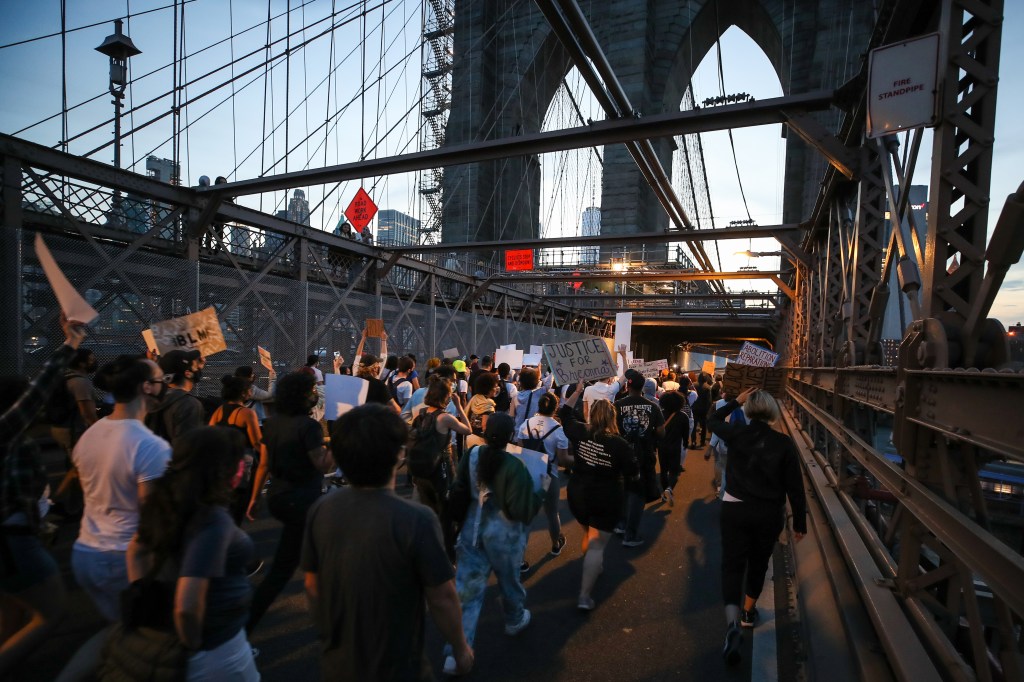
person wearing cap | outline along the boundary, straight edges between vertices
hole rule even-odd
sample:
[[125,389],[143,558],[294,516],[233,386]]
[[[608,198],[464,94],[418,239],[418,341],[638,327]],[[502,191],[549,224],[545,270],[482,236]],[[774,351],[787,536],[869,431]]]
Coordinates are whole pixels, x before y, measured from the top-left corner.
[[[542,506],[551,478],[545,474],[541,476],[541,490],[535,489],[533,478],[524,464],[505,450],[514,435],[515,420],[507,414],[494,414],[488,421],[484,433],[485,444],[473,446],[459,463],[452,497],[468,497],[468,508],[457,543],[456,589],[462,606],[462,625],[468,645],[472,647],[489,577],[492,571],[496,574],[504,615],[505,635],[516,636],[530,624],[532,614],[524,606],[526,592],[520,580],[520,565],[528,538],[529,524]],[[444,674],[455,674],[458,666],[450,644],[445,649]]]
[[157,435],[165,439],[173,446],[178,437],[191,430],[204,425],[204,409],[201,401],[190,393],[200,380],[205,362],[199,350],[173,350],[160,357],[159,366],[167,380],[168,388],[158,407],[146,416],[146,425]]
[[467,366],[465,361],[460,359],[453,361],[452,365],[456,371],[457,375],[457,384],[454,388],[456,393],[460,396],[463,405],[465,405],[467,396],[469,389],[469,385],[467,379]]
[[645,542],[638,532],[645,502],[644,479],[656,476],[654,469],[657,440],[665,435],[664,416],[659,406],[642,395],[646,382],[645,376],[634,370],[628,370],[626,384],[628,395],[615,403],[618,430],[627,441],[634,445],[634,452],[639,451],[640,476],[626,480],[624,537],[622,543],[624,547],[637,547]]

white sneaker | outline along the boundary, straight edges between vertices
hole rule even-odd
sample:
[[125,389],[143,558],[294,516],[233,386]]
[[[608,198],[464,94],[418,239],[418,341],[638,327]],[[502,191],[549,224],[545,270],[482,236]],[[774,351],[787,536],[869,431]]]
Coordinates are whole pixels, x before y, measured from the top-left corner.
[[525,629],[529,624],[531,620],[531,614],[528,609],[524,609],[522,618],[521,618],[520,622],[514,625],[506,625],[505,630],[505,634],[509,636],[515,636]]
[[670,507],[674,507],[674,494],[672,488],[667,488],[663,494],[663,497],[667,497],[667,502]]
[[455,675],[457,671],[457,665],[456,661],[453,656],[446,656],[443,667],[443,673],[446,675]]
[[578,602],[578,610],[591,611],[595,608],[595,603],[592,597],[586,596],[580,596]]

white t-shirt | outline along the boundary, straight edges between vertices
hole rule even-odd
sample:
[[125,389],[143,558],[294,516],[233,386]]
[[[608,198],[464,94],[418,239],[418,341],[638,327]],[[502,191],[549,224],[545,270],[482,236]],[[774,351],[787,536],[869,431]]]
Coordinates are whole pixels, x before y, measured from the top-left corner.
[[319,384],[324,384],[324,377],[322,371],[316,367],[311,367],[314,374],[316,382]]
[[[549,462],[553,463],[549,470],[557,477],[557,449],[568,449],[569,445],[568,438],[558,422],[552,417],[536,414],[522,424],[517,433],[517,437],[520,441],[532,437],[543,438],[544,448],[549,457]],[[552,431],[556,426],[560,427]]]
[[84,494],[84,510],[76,546],[87,550],[104,551],[126,551],[129,543],[137,529],[139,518],[138,484],[156,479],[163,475],[171,456],[171,447],[166,441],[152,433],[141,421],[130,419],[112,419],[108,417],[98,421],[84,433],[73,450],[72,459],[78,470]]
[[620,383],[616,380],[609,384],[600,381],[592,385],[585,388],[582,398],[587,405],[588,411],[595,400],[605,399],[614,403],[615,397],[621,389]]

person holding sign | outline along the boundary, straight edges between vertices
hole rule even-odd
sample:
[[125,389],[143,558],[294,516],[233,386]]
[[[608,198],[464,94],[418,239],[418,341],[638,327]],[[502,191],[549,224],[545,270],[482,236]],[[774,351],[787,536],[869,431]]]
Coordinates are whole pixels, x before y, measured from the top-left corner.
[[[551,479],[547,475],[541,478],[542,491],[535,491],[533,480],[525,465],[505,450],[514,433],[514,420],[506,414],[495,414],[489,419],[484,435],[485,445],[473,446],[459,464],[452,499],[466,499],[468,507],[463,522],[457,545],[456,587],[463,610],[462,623],[468,645],[472,647],[489,576],[494,571],[501,592],[506,636],[517,635],[529,625],[532,613],[524,607],[526,592],[521,583],[519,569],[528,538],[528,525],[540,508]],[[445,647],[444,673],[454,674],[457,668],[451,645]]]
[[[799,456],[791,438],[774,430],[771,425],[780,419],[779,407],[774,398],[763,389],[749,388],[714,412],[709,419],[710,429],[725,442],[728,448],[727,473],[721,509],[722,570],[722,590],[727,627],[723,658],[731,665],[740,661],[741,627],[753,629],[758,619],[756,603],[761,592],[772,551],[785,524],[785,502],[788,497],[793,516],[794,540],[799,542],[806,533],[806,502]],[[740,405],[749,423],[742,427],[724,421]]]
[[578,609],[589,611],[596,607],[591,595],[598,576],[603,570],[604,549],[620,517],[624,496],[623,479],[633,479],[639,472],[630,445],[619,435],[614,404],[607,400],[597,400],[592,407],[590,425],[577,421],[573,407],[584,391],[581,381],[576,390],[558,412],[566,434],[576,447],[572,473],[567,488],[567,496],[571,512],[583,528],[582,550],[584,554],[582,579],[578,603]]

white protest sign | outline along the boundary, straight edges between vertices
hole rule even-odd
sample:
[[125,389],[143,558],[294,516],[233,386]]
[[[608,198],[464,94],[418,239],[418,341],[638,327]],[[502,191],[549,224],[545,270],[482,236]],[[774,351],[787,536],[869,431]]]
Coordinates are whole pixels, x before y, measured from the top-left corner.
[[355,407],[365,404],[369,386],[369,382],[361,378],[342,374],[325,374],[325,419],[333,420],[338,418]]
[[141,331],[148,352],[159,354],[159,349],[153,334],[152,330],[146,329]]
[[494,357],[494,364],[499,365],[502,363],[507,363],[511,369],[521,369],[524,363],[524,355],[523,351],[514,349],[503,348],[497,350]]
[[876,48],[871,51],[869,58],[867,109],[867,137],[874,138],[911,128],[935,125],[938,113],[938,70],[940,34],[934,33]]
[[37,233],[35,239],[35,249],[37,257],[56,297],[63,313],[67,319],[87,324],[91,323],[98,315],[97,311],[83,298],[65,276],[56,262],[45,243],[41,234]]
[[629,364],[631,368],[639,366],[645,364],[645,359],[631,358]]
[[212,306],[201,311],[177,318],[153,324],[151,330],[158,348],[162,354],[175,350],[199,350],[205,358],[227,349],[215,309]]
[[779,355],[771,350],[758,346],[749,342],[744,342],[739,354],[735,361],[737,364],[760,367],[773,367],[778,359]]
[[534,354],[539,355],[543,354],[543,346],[539,345],[530,345],[529,354],[534,356]]
[[544,345],[544,353],[554,375],[556,383],[560,385],[577,383],[582,380],[601,379],[618,375],[616,365],[603,338],[597,337],[590,337],[581,340]]
[[273,372],[273,367],[271,355],[269,351],[261,347],[257,346],[258,353],[260,357],[260,361],[262,366],[266,368],[268,371]]
[[535,367],[540,365],[542,357],[542,353],[530,353],[528,354],[523,354],[522,361],[523,366],[531,366]]
[[517,346],[514,342],[513,344],[509,344],[503,345],[499,347],[499,350],[515,350]]
[[667,369],[667,360],[656,360],[658,361],[644,362],[633,366],[632,368],[639,372],[646,378],[654,378],[658,376],[662,370]]
[[457,348],[451,348],[442,351],[442,358],[451,358],[453,359],[458,357],[460,353]]
[[546,453],[542,453],[511,444],[506,447],[506,451],[514,456],[524,464],[530,475],[533,481],[535,490],[540,491],[542,488],[541,476],[548,474],[548,463],[549,457]]
[[624,345],[629,349],[631,345],[632,312],[620,312],[616,314],[616,319],[613,352],[617,349]]

